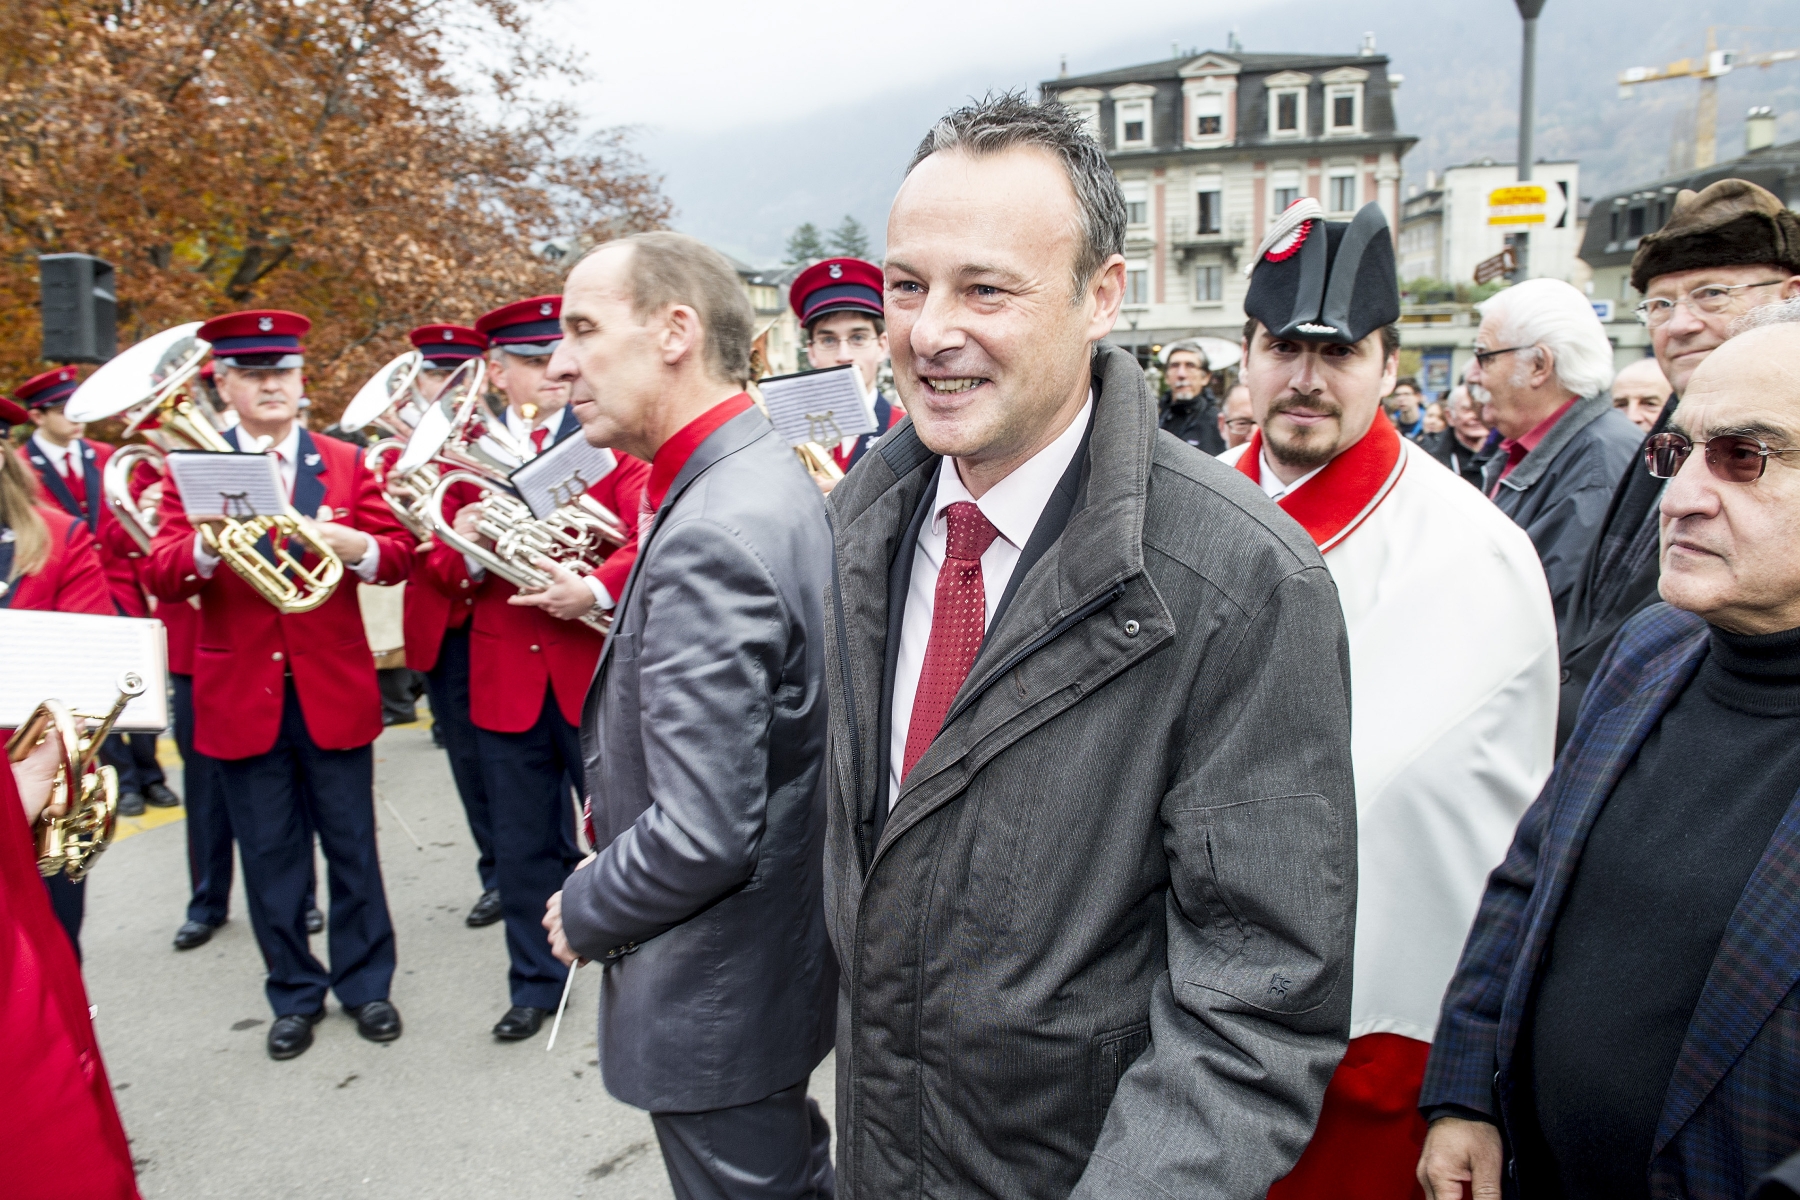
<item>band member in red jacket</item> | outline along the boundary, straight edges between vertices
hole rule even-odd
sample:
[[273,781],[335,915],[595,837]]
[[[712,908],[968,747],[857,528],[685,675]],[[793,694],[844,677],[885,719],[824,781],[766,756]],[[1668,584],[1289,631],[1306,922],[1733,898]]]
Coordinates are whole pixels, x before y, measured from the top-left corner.
[[47,741],[38,753],[13,766],[0,759],[0,1108],[13,1116],[0,1124],[0,1175],[8,1200],[138,1200],[130,1151],[97,1042],[79,966],[60,933],[40,880],[30,830],[50,800],[55,752]]
[[[218,761],[232,829],[239,844],[252,923],[268,968],[266,992],[277,1017],[267,1037],[271,1058],[291,1059],[310,1047],[330,989],[367,1039],[386,1042],[401,1035],[400,1015],[388,999],[396,952],[376,847],[371,744],[382,730],[380,695],[356,596],[356,580],[388,586],[408,576],[414,542],[394,519],[357,447],[307,431],[297,420],[303,387],[301,338],[311,322],[287,312],[251,311],[212,319],[198,333],[213,346],[218,391],[241,419],[225,436],[240,451],[273,453],[295,508],[345,566],[344,578],[326,602],[311,612],[286,616],[213,555],[188,519],[173,479],[165,487],[148,575],[153,594],[172,604],[198,594],[202,607],[194,672],[195,746]],[[310,952],[304,918],[312,854],[309,817],[330,867],[329,973]]]
[[[510,1008],[492,1029],[498,1040],[515,1041],[532,1037],[560,998],[568,970],[551,953],[541,922],[545,905],[578,860],[572,808],[582,774],[578,730],[582,703],[604,639],[584,623],[558,619],[539,609],[509,604],[517,590],[440,543],[427,569],[457,591],[465,578],[476,592],[470,642],[470,707],[490,807],[500,895],[508,946]],[[561,336],[559,295],[512,303],[482,316],[476,325],[493,343],[494,379],[508,402],[503,421],[528,447],[546,450],[581,431],[568,409],[569,385],[545,379],[549,358]],[[620,593],[635,553],[635,532],[649,465],[620,454],[617,467],[588,492],[621,519],[634,538],[588,578],[607,608]],[[468,504],[455,511],[457,531],[473,538],[476,509]]]
[[[35,477],[20,457],[0,453],[0,608],[109,615],[116,614],[97,545],[85,523],[46,503]],[[85,881],[75,882],[60,874],[46,881],[53,908],[79,958],[79,936],[85,909]],[[0,396],[0,429],[29,420],[23,409]]]
[[[846,472],[858,462],[873,443],[905,414],[896,401],[877,389],[878,370],[888,356],[883,304],[884,284],[881,267],[853,257],[822,260],[798,274],[790,288],[790,304],[805,333],[808,362],[816,370],[855,364],[872,399],[878,432],[845,438],[831,449],[838,467]],[[821,489],[831,490],[822,480]]]
[[[502,913],[487,793],[481,771],[475,727],[470,720],[470,637],[475,591],[473,582],[463,570],[446,579],[433,570],[429,542],[422,544],[405,594],[404,633],[407,666],[424,674],[436,733],[447,757],[478,853],[479,898],[466,917],[466,925],[479,928],[499,921]],[[408,336],[425,361],[416,386],[426,401],[435,400],[457,367],[488,352],[488,337],[472,328],[436,323],[416,328]]]
[[[147,596],[139,579],[143,553],[102,497],[102,474],[114,450],[110,445],[84,437],[85,425],[69,420],[63,408],[79,383],[74,367],[64,366],[29,379],[15,390],[14,399],[28,411],[36,430],[19,451],[37,473],[44,495],[64,512],[83,521],[95,538],[117,612],[134,617],[148,616]],[[119,771],[120,813],[131,817],[143,814],[145,804],[171,808],[181,801],[168,786],[156,756],[157,734],[140,732],[109,736],[102,757]]]

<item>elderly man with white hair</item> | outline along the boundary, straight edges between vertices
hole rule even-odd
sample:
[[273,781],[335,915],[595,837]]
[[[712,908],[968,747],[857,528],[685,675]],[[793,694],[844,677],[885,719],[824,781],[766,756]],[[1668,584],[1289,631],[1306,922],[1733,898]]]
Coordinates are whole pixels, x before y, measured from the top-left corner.
[[1608,392],[1614,376],[1612,348],[1588,299],[1570,284],[1550,279],[1532,279],[1505,290],[1484,303],[1467,384],[1472,394],[1490,406],[1491,420],[1503,440],[1484,471],[1484,491],[1531,537],[1549,581],[1554,609],[1560,625],[1586,555],[1604,520],[1612,492],[1637,450],[1642,433],[1612,405]]

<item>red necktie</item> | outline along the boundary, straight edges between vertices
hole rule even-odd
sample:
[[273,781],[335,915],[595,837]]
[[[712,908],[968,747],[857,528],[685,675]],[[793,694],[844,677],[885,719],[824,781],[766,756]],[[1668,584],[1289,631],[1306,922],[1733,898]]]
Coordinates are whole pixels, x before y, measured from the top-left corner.
[[986,628],[986,594],[980,559],[999,533],[974,502],[963,501],[950,505],[945,512],[948,530],[946,554],[936,582],[932,624],[909,726],[901,776],[903,781],[932,743],[977,656]]
[[544,448],[544,444],[549,432],[547,426],[532,429],[529,436],[534,448],[534,454],[541,454]]
[[74,456],[80,452],[72,445],[66,452],[58,471],[76,502],[83,516],[87,515],[87,507],[84,483],[84,479],[77,477],[74,472],[76,464]]

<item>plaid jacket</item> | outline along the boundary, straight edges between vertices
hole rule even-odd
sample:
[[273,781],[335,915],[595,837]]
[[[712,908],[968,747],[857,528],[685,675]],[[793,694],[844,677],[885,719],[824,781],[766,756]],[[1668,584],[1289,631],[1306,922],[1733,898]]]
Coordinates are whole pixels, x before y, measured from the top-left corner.
[[[1491,1115],[1507,1131],[1517,1089],[1530,1084],[1512,1076],[1521,1024],[1579,856],[1600,809],[1646,738],[1693,677],[1707,650],[1708,626],[1696,616],[1658,603],[1626,623],[1598,670],[1571,737],[1542,793],[1523,818],[1507,856],[1492,876],[1445,1000],[1421,1095],[1422,1110],[1449,1103]],[[1652,1196],[1741,1200],[1759,1176],[1800,1148],[1800,886],[1800,800],[1795,797],[1745,886],[1731,918],[1687,1031],[1663,1106],[1648,1171]],[[1509,1149],[1507,1191],[1518,1194],[1517,1168]]]

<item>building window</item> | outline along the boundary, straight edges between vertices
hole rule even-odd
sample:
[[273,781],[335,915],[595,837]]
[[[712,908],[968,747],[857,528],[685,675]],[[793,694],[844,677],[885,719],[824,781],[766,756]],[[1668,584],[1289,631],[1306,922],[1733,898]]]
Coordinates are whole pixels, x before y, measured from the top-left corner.
[[1146,101],[1129,101],[1116,103],[1119,133],[1117,142],[1121,146],[1146,145],[1149,139],[1150,104]]
[[1221,233],[1222,217],[1221,192],[1215,189],[1198,191],[1196,195],[1196,220],[1195,233],[1203,235]]
[[1333,127],[1339,129],[1354,128],[1356,124],[1355,113],[1355,94],[1339,94],[1333,98]]
[[1123,303],[1128,306],[1143,306],[1149,304],[1149,271],[1147,263],[1127,263],[1125,297]]
[[1194,302],[1200,304],[1223,302],[1222,289],[1223,271],[1220,265],[1203,265],[1195,268],[1194,277]]
[[1121,181],[1121,189],[1126,206],[1127,225],[1141,226],[1147,223],[1148,184],[1140,180]]
[[1204,93],[1192,97],[1192,109],[1194,116],[1194,136],[1201,139],[1221,136],[1223,132],[1223,96],[1217,93]]
[[1328,210],[1339,213],[1352,211],[1357,207],[1356,198],[1356,177],[1352,175],[1333,175],[1329,181],[1330,186],[1329,195],[1330,203]]
[[1620,210],[1614,209],[1610,215],[1610,224],[1609,241],[1615,243],[1619,240],[1620,234]]
[[1641,207],[1634,207],[1629,210],[1628,221],[1628,238],[1641,238],[1645,232],[1645,209]]
[[1102,141],[1102,131],[1100,121],[1100,107],[1097,102],[1089,101],[1078,102],[1064,101],[1064,106],[1079,118],[1088,132],[1097,142]]
[[1302,128],[1302,93],[1297,90],[1287,90],[1274,93],[1274,131],[1276,136],[1299,136]]

